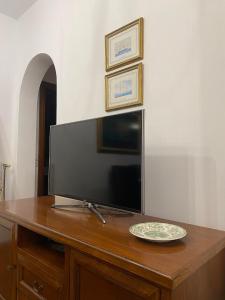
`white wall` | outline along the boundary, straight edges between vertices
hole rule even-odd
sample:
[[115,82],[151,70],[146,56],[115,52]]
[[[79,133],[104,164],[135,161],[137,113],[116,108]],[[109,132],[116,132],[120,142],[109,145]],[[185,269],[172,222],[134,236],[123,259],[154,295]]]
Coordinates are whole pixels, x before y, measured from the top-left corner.
[[[214,1],[208,0],[106,0],[48,0],[39,0],[19,21],[19,41],[20,61],[18,65],[16,94],[17,100],[21,81],[27,65],[36,54],[45,52],[50,55],[56,66],[58,89],[58,119],[59,123],[106,115],[104,108],[104,35],[121,26],[141,16],[145,19],[144,95],[145,120],[145,143],[146,163],[145,170],[146,212],[152,215],[188,222],[225,229],[224,213],[225,209],[225,142],[223,138],[223,128],[225,128],[224,86],[225,70],[225,51],[224,26],[225,2],[221,0]],[[22,196],[30,196],[25,184],[20,187]]]
[[146,161],[145,174],[146,190],[145,200],[147,213],[157,216],[216,227],[225,229],[224,207],[225,190],[224,186],[225,180],[225,142],[220,133],[225,125],[224,88],[225,68],[224,21],[225,5],[224,1],[210,1],[182,0],[162,1],[110,0],[112,1],[68,1],[67,11],[65,11],[64,34],[62,96],[59,104],[58,119],[60,123],[104,114],[104,35],[109,32],[141,16],[145,19],[144,99],[145,103],[145,145]]
[[[17,115],[17,125],[15,129],[16,134],[17,146],[15,153],[15,164],[17,171],[17,179],[14,188],[15,194],[15,198],[21,198],[34,196],[35,190],[35,181],[36,139],[36,133],[35,126],[37,114],[38,91],[34,97],[34,89],[38,90],[44,76],[50,65],[50,60],[44,56],[36,57],[41,53],[48,54],[55,66],[58,73],[58,79],[60,83],[61,68],[61,43],[62,39],[61,28],[61,7],[62,1],[55,1],[38,1],[18,20],[18,36],[20,41],[17,78],[16,83]],[[32,75],[36,85],[32,85],[30,90],[26,88],[27,84],[27,79],[24,84],[24,75],[27,74],[28,69]],[[24,98],[24,93],[22,86],[26,86],[25,87],[25,94],[30,95]],[[31,110],[30,114],[27,113],[28,109],[28,104]],[[40,59],[39,67],[35,62]],[[60,92],[60,84],[58,86],[58,95]]]
[[[14,76],[15,56],[16,51],[15,50],[16,25],[16,21],[4,15],[0,14],[0,80],[0,163],[5,162],[12,165],[13,149],[12,147],[13,143],[12,138],[14,128],[13,123],[14,100],[13,95]],[[7,185],[7,193],[8,197],[12,197],[12,189],[9,187],[12,185],[14,169],[12,168],[7,171],[8,178]],[[0,174],[0,187],[1,185],[1,172]]]

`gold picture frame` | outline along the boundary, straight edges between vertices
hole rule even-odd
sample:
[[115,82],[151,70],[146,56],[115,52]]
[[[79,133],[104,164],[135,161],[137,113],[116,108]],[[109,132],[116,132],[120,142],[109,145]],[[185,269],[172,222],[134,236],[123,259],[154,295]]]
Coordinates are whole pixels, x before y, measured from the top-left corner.
[[144,64],[140,63],[134,66],[115,72],[105,76],[105,110],[108,111],[135,106],[143,104],[143,65]]
[[105,36],[105,67],[107,72],[112,70],[143,59],[144,55],[144,46],[143,48],[144,40],[144,20],[142,17],[110,33]]

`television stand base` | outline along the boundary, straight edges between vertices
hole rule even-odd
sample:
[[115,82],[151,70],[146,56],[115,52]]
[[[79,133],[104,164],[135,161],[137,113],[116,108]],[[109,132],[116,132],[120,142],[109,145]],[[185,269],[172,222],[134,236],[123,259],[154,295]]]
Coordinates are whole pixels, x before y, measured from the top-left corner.
[[50,207],[58,209],[62,209],[67,208],[65,209],[72,208],[87,208],[92,212],[101,220],[103,224],[106,224],[106,222],[104,218],[100,212],[95,204],[90,203],[84,200],[82,204],[67,204],[54,204]]
[[88,209],[94,213],[102,222],[104,224],[106,224],[106,222],[104,218],[97,208],[95,204],[89,203],[88,204]]

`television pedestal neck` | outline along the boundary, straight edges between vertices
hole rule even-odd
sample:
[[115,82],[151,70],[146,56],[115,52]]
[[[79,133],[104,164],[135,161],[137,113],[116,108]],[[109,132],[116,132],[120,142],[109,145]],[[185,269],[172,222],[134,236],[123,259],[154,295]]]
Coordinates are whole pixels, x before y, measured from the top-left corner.
[[87,202],[88,201],[83,201],[83,204],[54,204],[50,207],[58,209],[80,208],[87,208],[92,212],[101,220],[103,224],[106,224],[106,222],[104,218],[97,208],[98,207],[94,204]]

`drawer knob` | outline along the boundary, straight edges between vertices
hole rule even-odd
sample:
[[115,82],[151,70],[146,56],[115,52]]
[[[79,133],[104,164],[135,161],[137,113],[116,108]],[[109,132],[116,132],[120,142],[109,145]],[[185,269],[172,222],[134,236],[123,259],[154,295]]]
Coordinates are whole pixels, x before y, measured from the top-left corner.
[[16,269],[16,266],[14,265],[7,265],[6,269],[7,267],[7,271],[12,271]]
[[32,287],[35,293],[36,292],[38,295],[44,288],[44,286],[40,284],[35,280],[33,283]]

